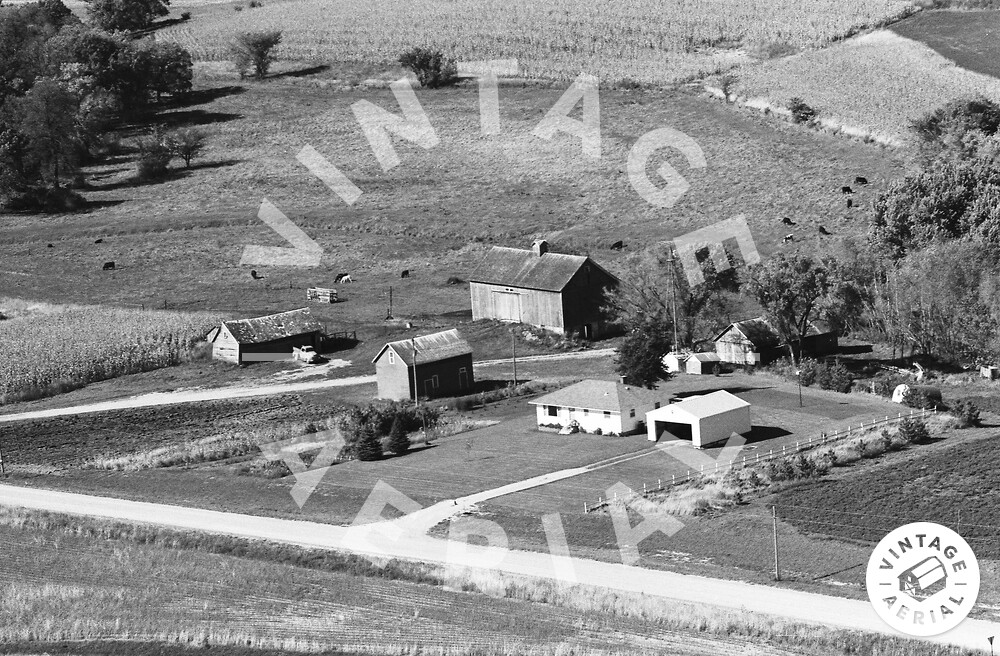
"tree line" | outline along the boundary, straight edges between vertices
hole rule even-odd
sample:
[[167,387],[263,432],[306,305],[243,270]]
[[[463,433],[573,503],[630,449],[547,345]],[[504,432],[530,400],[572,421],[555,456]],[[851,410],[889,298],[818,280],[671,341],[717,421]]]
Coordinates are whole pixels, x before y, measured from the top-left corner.
[[0,8],[0,205],[12,209],[69,210],[81,200],[66,184],[80,184],[79,167],[107,155],[114,145],[114,130],[128,123],[139,121],[166,97],[178,97],[190,91],[192,81],[192,58],[181,46],[138,37],[127,31],[148,27],[155,18],[166,14],[166,3],[161,0],[92,0],[88,8],[88,23],[81,21],[59,0],[42,0],[32,4]]
[[800,357],[798,347],[813,321],[823,319],[842,335],[852,334],[891,346],[894,357],[923,355],[947,364],[995,362],[1000,348],[1000,171],[1000,105],[979,97],[954,100],[913,123],[913,171],[890,185],[873,203],[867,239],[842,239],[821,255],[802,252],[777,254],[752,267],[739,267],[730,254],[732,267],[719,274],[705,252],[702,264],[705,282],[691,287],[677,258],[670,253],[650,251],[632,256],[626,263],[630,273],[622,287],[609,296],[608,314],[617,318],[627,333],[618,354],[618,371],[638,384],[652,386],[668,377],[661,358],[672,350],[699,350],[733,320],[763,314],[789,349],[794,362]]

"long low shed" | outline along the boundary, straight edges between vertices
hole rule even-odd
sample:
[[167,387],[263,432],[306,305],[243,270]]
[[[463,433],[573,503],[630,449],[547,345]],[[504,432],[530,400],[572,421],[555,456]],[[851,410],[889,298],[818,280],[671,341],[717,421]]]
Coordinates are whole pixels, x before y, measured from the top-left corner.
[[651,441],[657,441],[664,431],[680,439],[690,439],[696,449],[725,442],[735,433],[745,435],[751,432],[750,404],[736,396],[724,391],[717,391],[709,394],[690,397],[676,403],[661,407],[646,414],[647,437]]

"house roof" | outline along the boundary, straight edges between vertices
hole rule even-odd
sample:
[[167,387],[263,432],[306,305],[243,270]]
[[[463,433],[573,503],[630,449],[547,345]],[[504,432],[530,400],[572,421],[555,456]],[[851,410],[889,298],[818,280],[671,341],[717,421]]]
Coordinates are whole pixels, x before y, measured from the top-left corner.
[[323,332],[324,326],[312,316],[308,307],[250,319],[226,321],[223,324],[239,344],[257,344],[314,332]]
[[468,342],[462,338],[457,329],[452,329],[411,339],[400,340],[388,343],[382,348],[372,361],[374,363],[380,359],[387,349],[392,348],[408,366],[414,363],[414,345],[416,349],[417,363],[424,364],[470,354],[472,349]]
[[665,418],[679,413],[686,414],[695,418],[701,419],[725,413],[732,410],[750,406],[751,404],[728,392],[721,390],[707,394],[689,397],[679,402],[664,406],[647,414],[649,420]]
[[690,359],[694,359],[703,362],[721,362],[721,357],[718,353],[712,352],[705,352],[703,353],[695,353],[690,356]]
[[476,282],[558,292],[562,291],[582,267],[587,264],[598,269],[613,279],[617,280],[614,276],[588,258],[583,256],[546,252],[540,256],[531,250],[502,247],[492,247],[486,254],[479,266],[470,276],[470,282]]
[[[735,329],[745,337],[756,349],[774,348],[782,345],[782,340],[771,324],[763,317],[756,318],[733,323],[717,336],[714,341],[718,341],[731,330]],[[806,336],[814,336],[833,332],[828,323],[819,319],[808,323]]]
[[619,382],[596,380],[584,380],[528,402],[534,405],[546,405],[577,408],[600,411],[622,412],[623,409],[637,409],[642,406],[651,404],[657,401],[665,402],[671,396],[667,392],[626,385]]

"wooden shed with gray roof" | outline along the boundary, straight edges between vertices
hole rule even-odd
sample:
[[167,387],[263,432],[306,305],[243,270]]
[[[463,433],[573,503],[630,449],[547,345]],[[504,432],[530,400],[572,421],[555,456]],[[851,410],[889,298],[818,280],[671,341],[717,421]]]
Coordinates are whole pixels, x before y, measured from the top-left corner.
[[489,250],[478,268],[470,277],[470,288],[473,320],[490,319],[527,324],[558,333],[595,339],[605,331],[602,309],[606,304],[606,290],[616,287],[620,280],[588,257],[548,252],[548,242],[538,239],[530,250],[496,246]]
[[210,331],[206,339],[213,345],[213,358],[241,364],[256,361],[273,361],[287,358],[294,347],[309,346],[318,347],[325,327],[312,316],[308,307],[255,318],[227,321]]
[[462,338],[456,328],[441,332],[387,343],[374,358],[379,398],[397,400],[414,399],[415,390],[419,390],[421,398],[438,398],[470,393],[474,383],[472,349],[466,340]]

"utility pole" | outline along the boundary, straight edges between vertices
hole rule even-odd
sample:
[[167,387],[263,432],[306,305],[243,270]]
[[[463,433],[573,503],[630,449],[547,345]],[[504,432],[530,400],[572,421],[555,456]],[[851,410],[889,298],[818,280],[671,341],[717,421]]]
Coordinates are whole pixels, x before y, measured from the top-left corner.
[[674,264],[676,261],[676,257],[671,246],[671,257],[667,260],[670,264],[671,304],[672,308],[673,336],[673,344],[672,351],[678,354],[678,344],[676,301],[676,273]]
[[393,306],[393,288],[391,285],[389,288],[389,304],[387,313],[386,320],[392,320],[393,318],[392,310]]
[[958,517],[957,522],[956,533],[958,533],[960,537],[961,535],[961,522],[962,524],[961,515],[961,508],[959,508],[958,511]]
[[411,338],[411,346],[413,353],[412,359],[413,365],[413,381],[415,408],[418,414],[420,414],[422,422],[422,432],[424,443],[427,444],[427,438],[426,415],[420,410],[419,393],[417,371],[417,349],[415,343],[415,338]]
[[776,506],[772,506],[773,532],[774,555],[774,559],[775,581],[781,581],[779,565],[778,544],[777,527]]
[[4,477],[6,476],[4,459],[2,449],[2,444],[0,444],[0,477]]
[[512,352],[513,374],[513,381],[515,388],[517,385],[517,373],[516,350],[516,343],[515,332],[513,328],[511,329],[512,345]]

